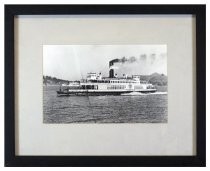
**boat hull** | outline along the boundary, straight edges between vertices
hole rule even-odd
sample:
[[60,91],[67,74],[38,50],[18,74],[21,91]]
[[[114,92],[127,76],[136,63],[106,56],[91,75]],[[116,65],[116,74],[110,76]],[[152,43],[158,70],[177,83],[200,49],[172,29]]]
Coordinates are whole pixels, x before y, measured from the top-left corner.
[[57,95],[60,96],[102,96],[113,95],[115,96],[120,95],[125,93],[127,93],[125,94],[134,92],[145,93],[155,93],[156,91],[156,89],[145,89],[147,90],[131,91],[133,90],[119,91],[90,91],[87,90],[83,91],[85,90],[77,91],[64,91],[60,90],[62,91],[57,91]]

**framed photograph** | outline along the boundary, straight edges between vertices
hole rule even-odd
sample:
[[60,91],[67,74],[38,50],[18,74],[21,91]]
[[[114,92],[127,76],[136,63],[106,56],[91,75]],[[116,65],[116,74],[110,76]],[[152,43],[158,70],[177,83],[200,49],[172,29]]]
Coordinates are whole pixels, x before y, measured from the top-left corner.
[[206,166],[206,49],[206,5],[5,5],[5,166]]

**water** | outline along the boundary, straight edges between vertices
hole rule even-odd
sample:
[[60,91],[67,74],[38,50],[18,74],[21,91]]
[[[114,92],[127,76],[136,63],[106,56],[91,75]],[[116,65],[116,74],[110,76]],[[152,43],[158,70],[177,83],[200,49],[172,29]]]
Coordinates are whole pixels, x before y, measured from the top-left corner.
[[43,110],[44,114],[44,123],[167,123],[167,93],[162,92],[158,92],[154,94],[140,94],[142,93],[134,94],[126,94],[119,96],[75,96],[57,97],[56,90],[58,90],[58,86],[43,86],[44,96]]

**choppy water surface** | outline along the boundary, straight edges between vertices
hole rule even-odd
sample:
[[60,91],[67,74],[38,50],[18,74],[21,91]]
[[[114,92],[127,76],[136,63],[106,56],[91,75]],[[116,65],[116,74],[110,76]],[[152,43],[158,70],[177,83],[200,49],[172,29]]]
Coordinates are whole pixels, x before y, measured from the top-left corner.
[[56,91],[59,88],[55,86],[44,86],[43,89],[43,103],[44,123],[167,123],[167,93],[162,92],[153,94],[127,94],[119,96],[77,96],[57,97]]

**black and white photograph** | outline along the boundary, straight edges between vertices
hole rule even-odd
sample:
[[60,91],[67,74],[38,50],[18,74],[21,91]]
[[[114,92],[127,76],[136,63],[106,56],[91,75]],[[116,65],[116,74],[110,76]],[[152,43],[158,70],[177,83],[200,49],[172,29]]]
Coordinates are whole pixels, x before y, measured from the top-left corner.
[[139,45],[43,45],[43,122],[46,124],[89,123],[168,123],[168,100],[167,87],[168,83],[167,74],[167,45],[161,44],[155,45],[151,44]]

